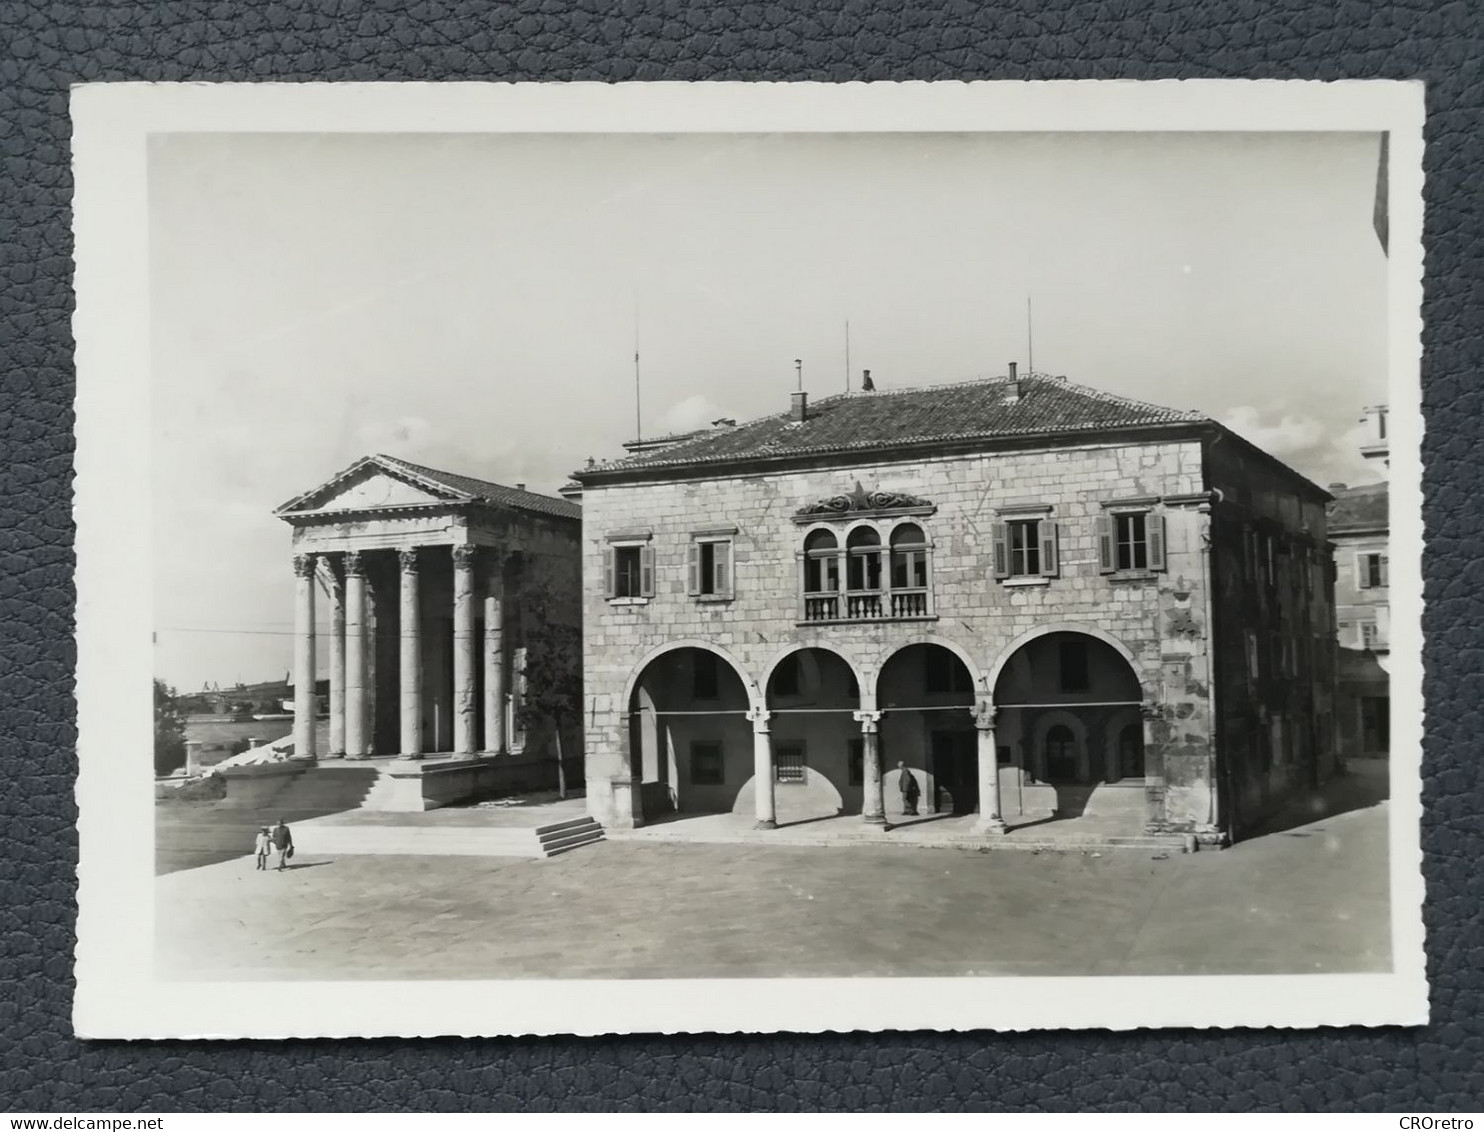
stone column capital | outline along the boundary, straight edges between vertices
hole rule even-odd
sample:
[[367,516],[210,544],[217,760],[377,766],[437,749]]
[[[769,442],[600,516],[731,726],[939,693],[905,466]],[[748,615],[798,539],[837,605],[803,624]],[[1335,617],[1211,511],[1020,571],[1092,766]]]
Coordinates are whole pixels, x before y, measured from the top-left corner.
[[998,709],[991,701],[985,700],[980,702],[971,710],[976,728],[982,731],[991,731],[995,729]]
[[755,733],[767,733],[769,729],[769,722],[772,713],[765,708],[757,707],[748,710],[745,717],[751,722]]
[[364,576],[364,563],[362,552],[353,550],[345,552],[343,561],[344,565],[344,571],[347,577],[357,577]]
[[297,578],[313,578],[316,566],[316,555],[312,553],[298,553],[293,556],[293,569]]
[[1154,722],[1163,718],[1163,712],[1160,705],[1152,702],[1145,702],[1140,704],[1139,708],[1139,712],[1141,719],[1147,722]]
[[473,567],[479,548],[472,544],[455,544],[452,548],[452,556],[455,567],[461,569],[469,569]]
[[852,713],[855,721],[861,724],[863,733],[874,733],[877,729],[882,713],[881,711],[856,711]]
[[418,570],[420,558],[418,547],[404,547],[398,549],[397,554],[400,568],[403,573],[414,573]]

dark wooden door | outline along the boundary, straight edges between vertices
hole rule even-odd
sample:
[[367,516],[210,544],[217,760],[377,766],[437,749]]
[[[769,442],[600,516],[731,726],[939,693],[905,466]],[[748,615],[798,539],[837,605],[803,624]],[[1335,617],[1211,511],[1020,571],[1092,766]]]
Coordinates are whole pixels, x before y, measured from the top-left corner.
[[977,737],[974,731],[933,731],[931,738],[931,757],[934,782],[934,809],[938,812],[950,812],[954,814],[968,814],[976,811],[978,802]]

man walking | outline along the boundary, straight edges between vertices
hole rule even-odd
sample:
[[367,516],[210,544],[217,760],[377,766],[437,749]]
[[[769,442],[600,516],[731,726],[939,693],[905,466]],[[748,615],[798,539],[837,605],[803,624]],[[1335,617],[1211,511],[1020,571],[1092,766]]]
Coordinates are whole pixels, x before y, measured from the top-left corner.
[[281,871],[285,870],[287,860],[293,856],[293,839],[289,828],[281,817],[272,830],[271,835],[272,844],[278,855],[277,870]]

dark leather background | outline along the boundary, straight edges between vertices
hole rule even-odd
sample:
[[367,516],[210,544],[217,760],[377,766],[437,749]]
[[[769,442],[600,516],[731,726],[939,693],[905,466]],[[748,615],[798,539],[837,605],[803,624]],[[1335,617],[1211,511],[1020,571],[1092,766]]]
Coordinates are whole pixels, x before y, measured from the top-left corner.
[[[1154,3],[1015,0],[989,7],[958,0],[853,0],[735,5],[544,0],[495,5],[468,0],[298,0],[234,4],[186,0],[127,0],[95,5],[27,0],[0,3],[0,792],[4,831],[0,854],[0,1107],[13,1111],[504,1109],[1393,1109],[1440,1112],[1484,1105],[1481,759],[1481,610],[1479,429],[1484,238],[1480,207],[1481,5],[1469,0],[1393,4],[1192,0]],[[69,1031],[75,868],[70,481],[72,381],[67,86],[102,80],[842,80],[1213,76],[1425,78],[1429,85],[1426,358],[1428,721],[1425,831],[1428,948],[1434,1023],[1421,1030],[1027,1035],[933,1035],[252,1043],[77,1043]]]

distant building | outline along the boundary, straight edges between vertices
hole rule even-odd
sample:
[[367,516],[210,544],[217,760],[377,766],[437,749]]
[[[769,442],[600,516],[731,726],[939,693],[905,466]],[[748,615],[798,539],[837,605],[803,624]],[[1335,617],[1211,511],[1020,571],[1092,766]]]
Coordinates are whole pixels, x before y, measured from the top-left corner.
[[[1391,625],[1389,611],[1389,484],[1382,482],[1352,487],[1341,484],[1332,485],[1335,500],[1330,509],[1329,530],[1335,548],[1338,663],[1337,694],[1337,722],[1341,751],[1346,757],[1374,757],[1388,755],[1390,730],[1389,687]],[[1369,407],[1363,420],[1368,426],[1368,436],[1360,451],[1383,468],[1389,467],[1386,406]]]
[[630,456],[573,473],[583,512],[585,675],[589,812],[606,826],[629,827],[676,811],[752,814],[760,827],[854,812],[875,826],[903,815],[901,775],[914,777],[926,813],[975,814],[984,834],[1057,815],[1098,814],[1107,833],[1179,833],[1215,844],[1252,827],[1333,769],[1334,609],[1324,490],[1214,421],[1042,376],[1016,377],[913,390],[848,393],[815,402],[796,392],[789,411],[743,424],[723,420],[701,433],[626,446]]

